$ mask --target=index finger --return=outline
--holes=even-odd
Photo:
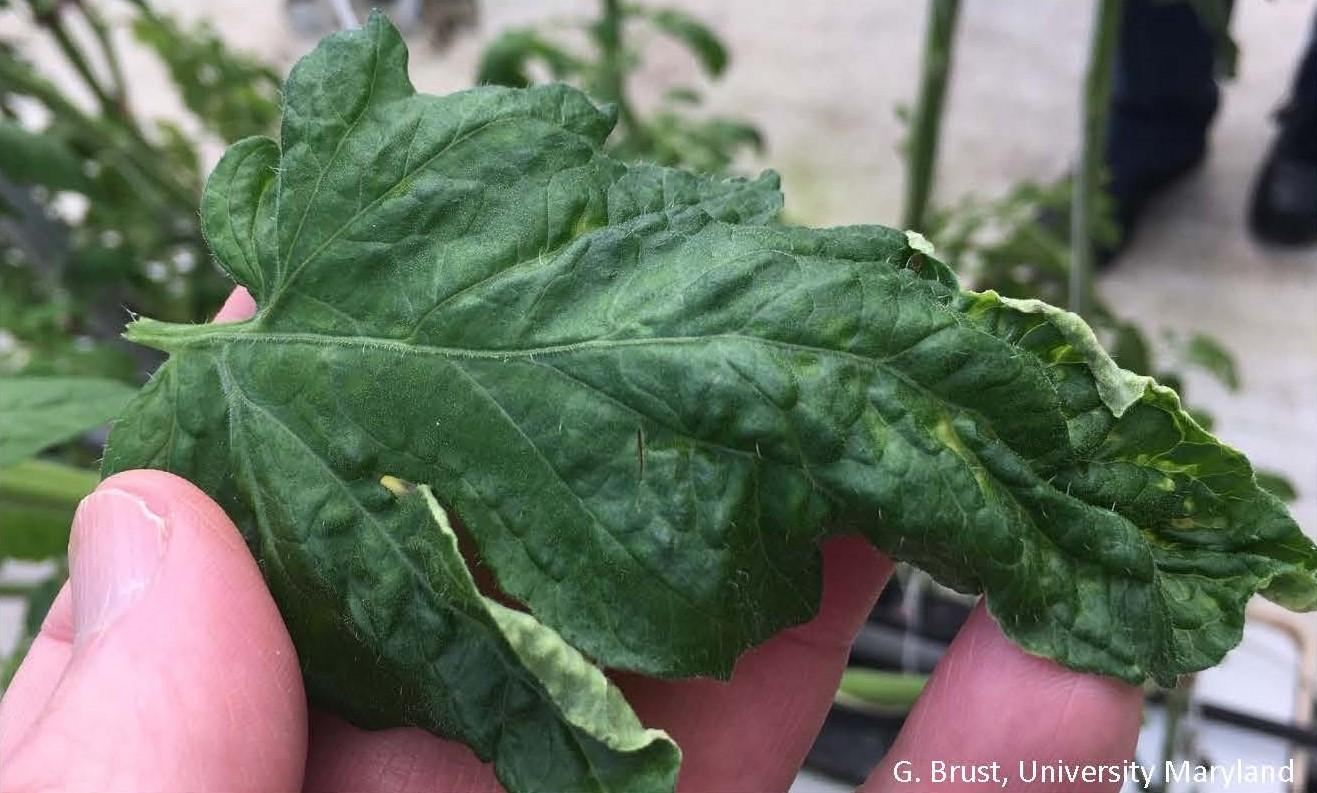
[[[1141,689],[1116,680],[1080,673],[1027,653],[1006,638],[981,602],[938,666],[891,750],[861,789],[861,793],[890,793],[935,790],[939,793],[1000,789],[1015,791],[1116,791],[1122,787],[1114,772],[1132,759],[1139,730],[1142,701]],[[1101,774],[1103,778],[1091,780],[1044,777],[1041,766]],[[998,785],[983,781],[995,769]]]
[[[785,631],[741,656],[728,683],[707,679],[668,681],[620,674],[617,681],[644,724],[668,731],[684,752],[677,790],[689,793],[712,791],[785,791],[790,786],[827,714],[846,665],[852,640],[867,618],[892,569],[891,563],[860,537],[838,537],[824,544],[823,594],[817,616],[808,623]]]

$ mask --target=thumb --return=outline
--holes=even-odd
[[[187,481],[159,471],[131,471],[107,479],[78,507],[70,539],[70,577],[0,706],[0,790],[286,791],[300,788],[306,748],[306,711],[296,654],[255,563],[232,523],[216,504]]]

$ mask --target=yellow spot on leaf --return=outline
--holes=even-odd
[[[414,486],[412,484],[392,475],[385,475],[380,478],[380,484],[396,496],[401,496],[406,495],[414,490]]]

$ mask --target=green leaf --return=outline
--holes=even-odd
[[[0,544],[0,558],[12,558],[38,561],[63,556],[66,552],[71,522],[78,503],[95,488],[98,478],[93,471],[44,460],[29,460],[0,469]]]
[[[132,25],[135,38],[155,53],[165,65],[185,105],[207,128],[225,141],[269,131],[278,119],[278,97],[279,83],[277,74],[258,60],[231,50],[209,25],[203,23],[186,29],[176,21],[142,6]]]
[[[1215,419],[1213,415],[1199,408],[1186,406],[1185,411],[1197,424],[1205,430],[1212,431],[1215,424]],[[1264,486],[1263,486],[1263,489],[1272,490]]]
[[[491,42],[484,51],[478,68],[476,82],[482,84],[525,87],[533,83],[528,69],[532,63],[538,61],[545,65],[554,79],[560,80],[579,73],[582,65],[579,59],[531,29],[518,28],[506,31]]]
[[[698,90],[685,86],[679,86],[668,89],[665,93],[664,98],[665,102],[676,105],[685,105],[694,106],[700,104],[701,100],[701,96]]]
[[[47,448],[67,441],[84,432],[104,424],[117,414],[133,397],[134,389],[118,381],[93,377],[0,376],[0,467],[12,465],[35,455]]]
[[[274,183],[279,160],[278,144],[269,138],[253,137],[240,141],[228,149],[210,176],[201,204],[202,230],[210,247],[218,259],[226,264],[240,283],[246,284],[255,299],[262,300],[266,295],[264,273],[270,266],[259,261],[260,251],[274,251]]]
[[[680,165],[702,173],[723,173],[740,152],[746,150],[763,152],[763,140],[758,130],[751,125],[724,118],[691,119],[673,111],[663,111],[654,115],[649,132],[654,141],[654,156],[666,165]]]
[[[454,671],[447,663],[483,645],[446,627],[465,601],[428,544],[435,532],[380,483],[385,476],[425,485],[467,528],[480,564],[544,626],[600,665],[661,675],[727,675],[743,650],[816,613],[821,539],[853,531],[961,592],[986,592],[989,609],[1009,636],[1032,652],[1132,682],[1173,677],[1215,664],[1241,637],[1244,604],[1257,590],[1293,609],[1317,607],[1317,551],[1274,497],[1258,488],[1247,460],[1196,425],[1171,391],[1115,365],[1079,318],[1044,304],[963,290],[949,270],[899,231],[870,225],[820,230],[780,225],[776,177],[724,180],[614,160],[602,149],[615,118],[562,84],[520,90],[486,87],[442,97],[417,95],[406,76],[406,48],[389,22],[374,14],[364,29],[330,36],[288,78],[270,234],[252,179],[213,177],[205,203],[256,221],[222,246],[221,265],[262,296],[251,321],[196,327],[139,320],[128,336],[172,354],[112,432],[103,473],[147,466],[179,472],[213,495],[239,524],[260,560],[297,645],[312,698],[370,726],[413,724],[466,741],[490,757],[510,790],[545,789],[517,769],[572,776],[580,757],[560,744],[493,746],[488,737],[530,718],[497,706],[466,710],[451,693],[520,675],[483,661]],[[523,700],[562,734],[580,726],[559,703],[581,683],[556,682]],[[627,765],[629,740],[600,727],[612,767]],[[553,676],[519,654],[537,681]]]
[[[1152,355],[1142,331],[1135,324],[1115,321],[1113,329],[1114,338],[1112,342],[1111,351],[1112,358],[1124,368],[1133,372],[1150,373],[1153,367]]]
[[[82,169],[82,163],[78,156],[61,141],[49,135],[30,131],[13,121],[0,120],[0,174],[17,184],[40,185],[57,190],[84,190],[87,186],[87,180]]]
[[[303,558],[289,563],[312,563],[329,573],[314,590],[276,591],[294,610],[326,645],[349,650],[350,655],[313,657],[306,666],[308,684],[332,702],[336,699],[364,725],[393,726],[402,714],[417,712],[423,725],[437,724],[464,739],[482,759],[493,759],[500,779],[510,790],[672,790],[680,755],[675,745],[660,731],[644,729],[619,692],[596,667],[531,616],[513,610],[481,595],[460,554],[457,535],[427,487],[414,488],[387,476],[368,498],[372,530],[357,539],[356,557],[346,564],[330,558]],[[356,494],[344,491],[321,506],[326,516],[364,509]],[[359,675],[363,658],[373,658],[370,678],[344,690],[341,675]],[[274,461],[270,466],[252,466],[242,474],[261,480],[281,476]],[[351,625],[325,618],[326,603],[351,616]],[[323,544],[324,552],[340,550]]]
[[[1271,493],[1284,502],[1291,503],[1298,499],[1298,491],[1288,477],[1278,472],[1265,470],[1257,470],[1256,476],[1259,487]]]
[[[23,627],[25,633],[29,636],[36,636],[59,592],[68,578],[62,573],[58,575],[53,575],[33,587],[26,599]]]
[[[728,64],[728,55],[726,49],[715,33],[703,23],[686,13],[672,8],[650,10],[640,9],[659,30],[683,44],[696,58],[707,73],[711,76],[716,77],[722,74]]]
[[[1203,334],[1194,334],[1185,345],[1184,352],[1186,362],[1207,372],[1217,379],[1220,383],[1232,391],[1239,390],[1240,380],[1233,356],[1215,339]]]

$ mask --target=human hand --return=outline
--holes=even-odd
[[[114,791],[362,791],[366,793],[489,793],[500,790],[490,770],[465,747],[411,728],[364,732],[329,714],[307,713],[295,651],[251,555],[227,515],[194,486],[165,472],[133,471],[108,478],[78,509],[70,541],[70,577],[0,706],[0,791],[48,789]],[[860,539],[839,537],[824,546],[824,593],[818,616],[809,623],[787,631],[741,657],[731,681],[662,681],[621,674],[615,676],[644,724],[667,730],[684,750],[680,790],[703,793],[760,793],[787,790],[827,712],[854,638],[890,572],[891,564]],[[1018,759],[1116,764],[1130,759],[1139,728],[1140,690],[1113,680],[1083,675],[1026,654],[1005,638],[980,605],[944,657],[889,755],[862,788],[863,792],[984,790],[984,785],[900,783],[892,769],[903,759],[917,776],[934,760],[967,764],[1001,763],[1010,775]],[[255,308],[241,290],[233,295],[216,321],[244,318]],[[1116,790],[1116,784],[1074,790]]]

